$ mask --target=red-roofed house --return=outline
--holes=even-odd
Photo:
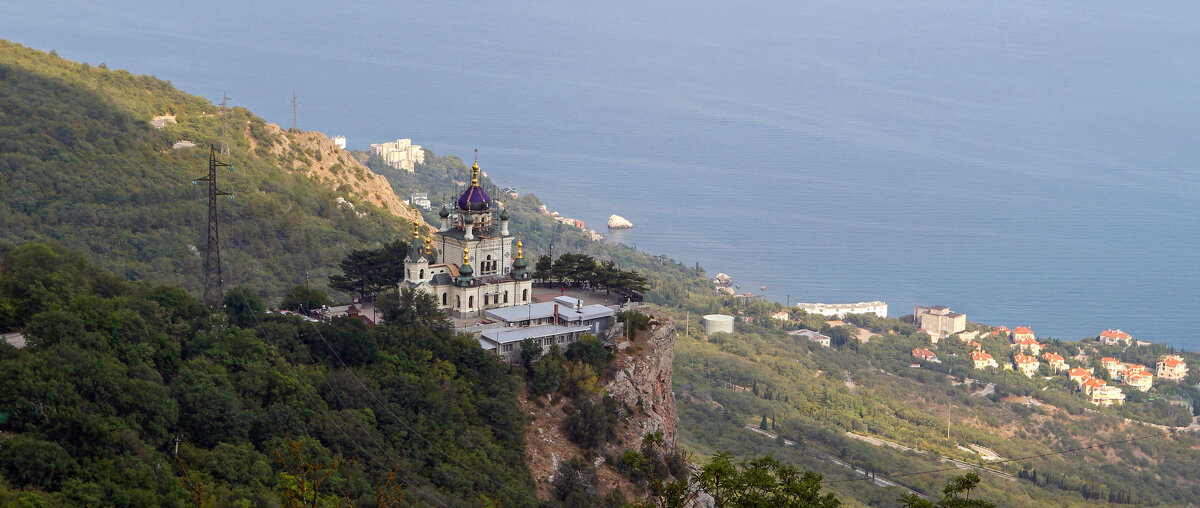
[[[1023,338],[1016,341],[1015,347],[1019,347],[1021,352],[1027,352],[1032,355],[1037,355],[1040,353],[1043,346],[1035,340],[1031,338]]]
[[[777,320],[787,321],[791,318],[787,310],[782,310],[771,314],[770,317]]]
[[[1023,339],[1035,340],[1035,334],[1030,328],[1025,326],[1021,326],[1016,328],[1013,332],[1012,341],[1017,342]]]
[[[1109,385],[1103,385],[1092,390],[1089,396],[1089,400],[1094,404],[1105,406],[1110,406],[1114,404],[1118,405],[1123,404],[1125,397],[1124,393],[1117,386]]]
[[[998,363],[993,358],[990,354],[980,351],[973,351],[971,355],[975,369],[982,369],[986,367],[998,367]]]
[[[972,341],[967,343],[968,348],[972,348],[977,351],[980,351],[982,346],[980,342]]]
[[[920,359],[926,361],[940,363],[940,361],[937,357],[935,353],[927,349],[918,348],[912,350],[912,356]]]
[[[1148,372],[1143,369],[1138,370],[1130,369],[1124,374],[1123,379],[1124,383],[1137,389],[1143,392],[1148,391],[1152,385],[1153,376]]]
[[[1103,357],[1101,360],[1102,367],[1112,376],[1123,370],[1123,363],[1112,357]]]
[[[1183,379],[1187,376],[1188,370],[1186,363],[1179,355],[1167,355],[1156,364],[1156,373],[1159,378],[1164,379],[1178,381]]]
[[[1129,334],[1118,329],[1108,329],[1101,332],[1098,338],[1101,343],[1111,346],[1121,343],[1125,345],[1130,345],[1134,339]]]
[[[1014,356],[1014,362],[1016,365],[1017,370],[1028,377],[1033,377],[1036,373],[1039,367],[1039,363],[1036,357],[1022,354],[1018,354]]]
[[[1069,380],[1078,383],[1082,385],[1088,379],[1092,378],[1092,373],[1086,369],[1080,367],[1076,367],[1071,369],[1068,373]]]
[[[1056,372],[1062,370],[1066,370],[1067,366],[1063,357],[1055,353],[1047,352],[1041,355],[1042,358],[1047,361],[1050,368]]]
[[[1007,336],[1011,331],[1010,329],[1005,326],[1000,326],[992,329],[991,335],[1003,336]]]

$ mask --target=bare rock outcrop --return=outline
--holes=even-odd
[[[673,364],[674,355],[673,348],[676,332],[675,325],[667,313],[660,311],[651,311],[652,321],[650,330],[636,340],[626,351],[633,353],[619,355],[614,362],[616,369],[606,387],[609,394],[619,402],[633,410],[621,440],[631,448],[637,448],[644,434],[661,431],[667,453],[673,453],[676,447],[678,418],[672,386]]]
[[[678,416],[672,388],[675,326],[666,311],[642,310],[651,316],[651,329],[637,333],[634,340],[620,343],[617,354],[607,372],[603,389],[628,411],[616,441],[608,444],[594,462],[599,484],[595,487],[602,495],[619,486],[627,495],[637,496],[643,494],[606,462],[604,456],[618,456],[625,450],[640,449],[643,436],[657,431],[662,433],[664,453],[670,454],[676,450]],[[525,434],[526,458],[541,498],[549,498],[553,491],[552,483],[560,464],[584,452],[567,438],[562,430],[567,400],[543,398],[539,402],[523,398],[519,401],[521,409],[531,418]]]
[[[275,124],[267,124],[266,129],[271,142],[266,148],[270,153],[281,160],[291,162],[281,167],[294,173],[300,173],[315,181],[344,194],[346,200],[374,205],[397,217],[410,221],[414,220],[423,221],[419,212],[408,206],[394,193],[390,184],[385,177],[370,170],[347,151],[340,148],[327,136],[317,131],[285,131]],[[248,123],[243,132],[250,142],[252,151],[257,149],[260,143],[267,142],[255,138]]]
[[[612,214],[608,220],[608,228],[613,229],[630,229],[634,227],[632,223],[626,219],[618,215]]]

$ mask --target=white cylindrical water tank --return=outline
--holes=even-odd
[[[706,334],[709,335],[720,332],[733,333],[734,318],[732,316],[719,314],[711,314],[703,316],[703,322]]]

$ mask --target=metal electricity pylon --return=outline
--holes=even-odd
[[[217,160],[215,147],[210,146],[210,154],[208,172],[207,176],[192,180],[193,184],[201,182],[208,182],[208,199],[207,244],[205,252],[203,290],[203,300],[206,306],[212,307],[219,306],[223,300],[223,287],[219,240],[219,224],[217,210],[217,196],[233,196],[217,188],[217,168],[222,167],[233,168],[230,164],[224,163]]]

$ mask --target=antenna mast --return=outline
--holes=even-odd
[[[297,97],[294,89],[293,92],[291,101],[292,111],[292,121],[291,130],[297,130],[297,118],[296,114],[297,104]]]
[[[208,199],[207,244],[205,252],[203,284],[203,300],[206,306],[213,307],[220,305],[223,299],[223,283],[221,275],[221,268],[219,238],[219,227],[217,211],[217,196],[232,195],[217,188],[216,170],[220,167],[232,168],[231,165],[217,160],[215,147],[210,146],[210,154],[208,172],[207,176],[192,180],[193,184],[200,182],[208,182]]]

